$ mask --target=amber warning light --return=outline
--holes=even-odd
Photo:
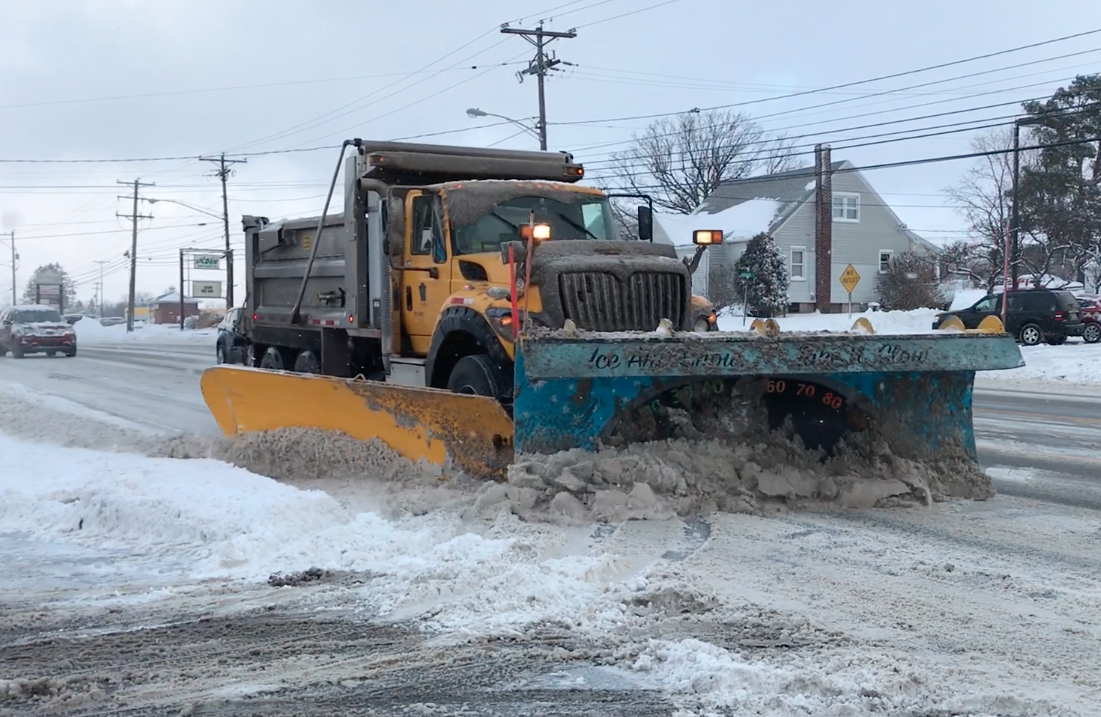
[[[714,245],[721,244],[723,239],[723,233],[719,230],[695,230],[693,234],[693,243],[697,245]]]

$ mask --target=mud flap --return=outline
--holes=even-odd
[[[601,446],[672,438],[728,437],[722,414],[738,401],[756,410],[749,420],[768,421],[772,429],[788,419],[805,444],[829,449],[843,434],[873,428],[888,437],[894,455],[920,460],[954,451],[976,460],[971,408],[975,371],[1016,368],[1025,364],[1015,341],[1004,333],[949,332],[915,335],[876,335],[861,325],[861,333],[780,334],[775,332],[688,334],[666,339],[649,334],[585,335],[570,337],[561,332],[534,332],[522,337],[516,363],[515,446],[518,454],[544,454],[572,448],[595,450]]]
[[[422,461],[445,469],[454,466],[475,477],[491,480],[504,480],[513,457],[511,420],[497,401],[491,398],[457,394],[438,389],[407,387],[378,382],[231,366],[218,366],[207,369],[201,377],[202,396],[219,426],[226,435],[295,427],[337,431],[361,440],[379,439],[398,454],[415,462]]]

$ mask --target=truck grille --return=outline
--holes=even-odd
[[[630,275],[624,282],[611,273],[599,272],[568,272],[559,275],[559,287],[564,318],[571,319],[580,329],[603,332],[626,331],[654,331],[663,317],[669,319],[677,329],[681,328],[687,297],[683,277],[675,273],[641,272]]]

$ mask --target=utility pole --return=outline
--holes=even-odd
[[[133,199],[132,215],[123,215],[116,212],[116,216],[132,220],[132,245],[129,253],[130,263],[130,272],[127,321],[127,333],[132,332],[134,319],[136,291],[136,262],[138,223],[140,219],[153,219],[151,215],[140,215],[138,210],[139,192],[141,187],[155,186],[155,183],[142,183],[139,179],[135,179],[132,183],[120,180],[116,180],[118,184],[133,186],[133,197],[122,195],[118,198]]]
[[[12,292],[12,305],[18,304],[17,294],[16,277],[18,255],[16,251],[15,240],[15,232],[13,230],[7,233],[10,242],[11,256],[11,270]]]
[[[816,309],[823,314],[832,310],[832,228],[833,218],[832,171],[831,149],[829,145],[815,145],[815,284]]]
[[[234,276],[228,211],[227,180],[233,170],[226,166],[238,163],[247,163],[247,159],[227,160],[223,152],[218,158],[210,158],[200,157],[200,161],[215,162],[219,167],[214,176],[220,177],[222,188],[224,233],[227,262],[226,269],[226,300],[227,312],[234,307]]]
[[[517,73],[518,79],[523,82],[524,75],[533,75],[537,77],[538,85],[539,119],[537,128],[539,132],[541,150],[547,150],[547,131],[545,89],[545,78],[549,72],[562,62],[551,53],[549,57],[545,49],[550,41],[557,39],[571,39],[576,37],[576,32],[572,29],[567,32],[547,31],[543,29],[543,24],[541,20],[535,30],[530,30],[504,27],[500,30],[504,34],[520,35],[534,46],[536,50],[536,56],[529,64],[528,68]]]
[[[101,318],[102,317],[104,304],[103,294],[105,289],[104,284],[104,271],[103,266],[109,261],[103,260],[97,260],[93,262],[98,264],[100,269],[100,274],[98,286],[98,307]]]

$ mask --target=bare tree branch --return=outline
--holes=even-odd
[[[770,137],[747,116],[730,110],[703,113],[689,112],[656,120],[640,135],[634,135],[629,149],[611,154],[612,172],[619,191],[648,194],[653,197],[656,210],[680,214],[691,213],[724,181],[749,177],[761,173],[780,171],[793,166],[792,141],[782,137]]]

